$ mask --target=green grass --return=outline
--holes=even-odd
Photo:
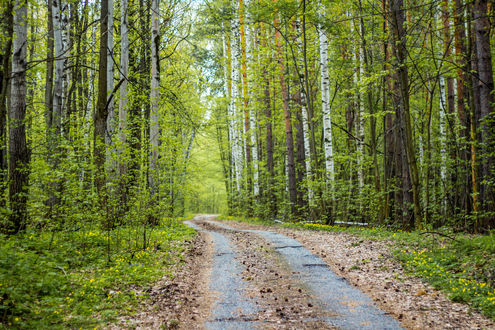
[[[455,234],[441,230],[435,232],[421,231],[407,232],[399,230],[393,231],[378,227],[345,227],[336,225],[331,226],[315,223],[299,223],[280,224],[281,227],[334,232],[343,232],[353,234],[363,238],[390,241],[394,256],[400,261],[409,273],[431,284],[436,288],[444,292],[454,301],[464,303],[495,321],[495,231],[488,235],[479,235]],[[278,225],[271,221],[233,217],[223,217],[223,219],[236,220],[265,225]]]
[[[132,311],[146,295],[142,289],[166,275],[171,277],[173,267],[182,261],[182,254],[188,247],[196,232],[177,221],[168,220],[162,222],[160,226],[153,228],[147,228],[146,237],[147,245],[143,246],[144,228],[121,227],[110,232],[94,228],[82,228],[76,231],[35,233],[30,231],[12,237],[0,236],[0,326],[20,328],[86,328],[101,325],[124,313]]]

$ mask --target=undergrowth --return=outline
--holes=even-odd
[[[108,232],[97,228],[81,228],[72,231],[42,232],[27,231],[22,234],[9,237],[0,236],[0,326],[20,328],[86,328],[103,324],[126,312],[132,310],[141,299],[146,298],[144,287],[164,276],[171,276],[172,267],[181,261],[182,252],[188,247],[187,243],[194,235],[194,231],[177,221],[165,220],[157,227],[149,228],[121,227]]]
[[[431,284],[436,288],[446,293],[454,301],[464,303],[481,312],[488,317],[495,320],[495,231],[488,235],[480,235],[456,234],[441,229],[436,231],[421,231],[407,232],[399,230],[390,230],[378,227],[351,227],[335,225],[331,226],[317,223],[290,223],[278,224],[272,221],[234,217],[222,217],[222,219],[237,220],[258,224],[269,225],[278,225],[288,228],[296,228],[323,231],[350,233],[368,239],[388,240],[392,242],[394,256],[401,262],[407,271]]]

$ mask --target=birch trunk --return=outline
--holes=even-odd
[[[14,33],[12,67],[11,94],[11,104],[9,116],[10,121],[9,134],[9,188],[10,216],[11,228],[13,232],[17,232],[25,228],[27,217],[27,200],[29,155],[26,140],[25,116],[26,114],[26,81],[27,59],[27,4],[25,0],[16,0],[14,10]]]
[[[240,61],[241,57],[240,30],[239,13],[234,3],[233,9],[234,11],[233,19],[231,21],[231,48],[232,52],[231,67],[231,94],[230,105],[233,123],[232,138],[234,153],[234,167],[237,192],[239,193],[241,189],[243,166],[243,157],[242,128],[241,120],[242,116],[238,104],[240,97],[240,90],[239,85],[241,82]]]
[[[304,92],[302,96],[303,100],[302,114],[303,124],[304,148],[305,156],[306,170],[306,174],[308,185],[308,200],[311,206],[314,200],[314,192],[312,188],[312,176],[313,176],[311,164],[310,147],[310,134],[308,131],[309,127],[307,110],[304,104],[305,95]],[[332,158],[332,166],[333,164],[333,156]],[[332,168],[333,170],[333,165]]]
[[[114,26],[113,13],[113,0],[108,0],[108,22],[107,33],[108,37],[107,44],[107,89],[108,93],[107,98],[108,109],[107,126],[107,131],[105,135],[105,141],[107,146],[111,146],[113,144],[113,140],[115,129],[115,120],[114,103],[112,93],[114,86],[114,80],[113,82],[114,74],[113,45],[114,40],[113,31]],[[108,148],[107,162],[111,156],[111,148]]]
[[[252,46],[253,40],[253,36],[251,26],[249,25],[251,17],[250,18],[249,12],[246,16],[247,22],[245,30],[246,36],[246,57],[247,79],[248,102],[249,110],[249,125],[250,129],[249,134],[251,155],[253,176],[253,195],[255,196],[259,195],[259,185],[258,154],[257,136],[256,133],[257,129],[256,120],[256,114],[252,104],[251,104],[252,82],[250,78],[250,69],[253,64]],[[250,0],[246,0],[246,7],[249,7]]]
[[[312,206],[314,199],[314,192],[312,186],[313,173],[312,172],[311,145],[311,136],[310,132],[311,128],[308,117],[307,99],[306,92],[306,75],[305,64],[303,60],[303,63],[298,64],[299,70],[299,74],[303,76],[298,79],[301,86],[300,91],[301,114],[302,118],[302,132],[304,155],[304,163],[307,185],[308,203]],[[304,54],[305,49],[303,45],[303,40],[297,36],[302,34],[301,24],[300,20],[296,20],[296,41],[299,52]],[[300,37],[304,38],[304,34]]]
[[[246,30],[248,29],[245,24],[245,13],[243,0],[239,0],[239,13],[241,57],[242,81],[242,89],[244,124],[243,129],[244,129],[242,138],[244,145],[243,152],[244,150],[244,156],[243,161],[245,160],[247,172],[246,175],[248,196],[251,192],[252,182],[252,160],[251,145],[249,136],[250,132],[250,114],[249,116],[250,98],[248,84],[248,76],[247,67],[248,63],[247,56],[247,48],[246,44],[247,34]],[[248,210],[252,202],[248,201]]]
[[[52,128],[52,120],[53,98],[53,89],[54,67],[54,41],[53,12],[53,0],[48,0],[48,17],[47,27],[48,31],[47,46],[47,61],[46,72],[45,95],[45,119],[47,127],[47,135],[50,136]]]
[[[8,156],[7,153],[7,103],[10,87],[11,67],[10,62],[12,50],[13,36],[13,24],[14,26],[13,10],[14,2],[11,0],[7,2],[7,3],[4,9],[4,13],[0,14],[4,22],[4,28],[2,35],[5,38],[4,47],[0,52],[0,172],[0,180],[7,181],[8,166],[7,161]],[[6,201],[4,197],[0,197],[0,206],[5,207]]]
[[[102,0],[101,2],[100,21],[100,39],[99,60],[98,83],[98,94],[97,105],[94,118],[94,150],[95,176],[95,185],[97,189],[101,207],[104,207],[106,203],[106,192],[104,191],[105,177],[105,170],[104,166],[105,162],[105,147],[104,143],[105,139],[106,123],[108,114],[106,105],[107,101],[107,28],[108,6],[108,0]]]
[[[121,146],[120,147],[120,164],[119,169],[121,177],[125,175],[127,170],[125,162],[122,158],[125,150],[127,122],[127,113],[128,101],[127,92],[129,68],[129,36],[128,13],[128,0],[121,0],[121,57],[120,72],[122,83],[120,89],[119,112],[119,138]]]
[[[446,143],[447,143],[446,120],[447,109],[446,88],[446,80],[442,72],[442,63],[439,59],[436,64],[439,74],[438,82],[439,88],[439,121],[440,143],[440,150],[441,166],[440,164],[441,194],[443,195],[442,202],[442,208],[444,212],[446,211],[447,201],[447,193],[445,188],[447,185],[447,148]],[[441,4],[435,16],[435,26],[438,26],[438,21],[442,21],[438,14],[442,11]],[[444,51],[441,46],[437,51],[440,60],[444,55]]]
[[[439,117],[440,141],[441,139],[440,148],[441,163],[440,174],[443,187],[446,183],[447,174],[446,176],[447,171],[446,162],[447,162],[446,141],[446,101],[445,92],[446,94],[445,77],[440,73],[439,80],[439,102],[440,110]]]
[[[52,134],[58,137],[61,133],[62,110],[64,105],[64,72],[66,60],[65,58],[67,49],[64,49],[64,34],[65,34],[63,21],[64,21],[63,17],[65,9],[65,5],[64,1],[54,0],[52,2],[53,6],[52,13],[53,17],[54,35],[55,66],[54,75],[53,93],[52,118],[51,122],[53,130]]]
[[[231,51],[230,42],[227,40],[225,28],[222,24],[224,30],[222,36],[223,46],[224,68],[224,93],[227,103],[227,111],[228,133],[228,140],[230,157],[229,158],[230,162],[229,173],[229,181],[228,183],[229,187],[229,191],[232,192],[232,184],[235,180],[234,179],[232,170],[235,166],[235,156],[233,140],[233,133],[234,125],[233,114],[230,102],[231,102],[231,90],[232,86],[231,77]]]
[[[159,90],[160,76],[159,53],[160,40],[159,29],[159,0],[152,0],[151,5],[151,79],[150,102],[150,129],[149,133],[150,138],[149,181],[149,185],[151,192],[152,199],[157,198],[158,194],[159,175],[158,168],[159,140],[159,124],[158,120],[159,100]]]
[[[327,182],[334,186],[334,169],[333,150],[332,127],[330,101],[330,85],[328,61],[328,40],[324,30],[320,23],[318,25],[318,31],[320,51],[321,87],[322,110],[323,122],[324,147],[325,161],[325,169]],[[320,15],[324,16],[325,10],[324,5],[319,2]],[[305,145],[306,143],[306,134],[305,136]],[[302,98],[306,98],[304,94]],[[312,171],[310,167],[308,171]],[[307,122],[307,116],[305,118]]]

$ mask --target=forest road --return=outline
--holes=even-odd
[[[212,261],[209,288],[213,303],[208,317],[203,326],[207,329],[391,329],[401,329],[400,323],[378,308],[368,296],[352,286],[343,278],[336,275],[323,260],[306,249],[296,240],[275,232],[234,228],[214,220],[214,216],[202,215],[184,223],[207,234],[213,246]]]

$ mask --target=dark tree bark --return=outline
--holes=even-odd
[[[293,136],[291,115],[289,107],[289,94],[286,82],[285,81],[285,66],[283,61],[281,40],[281,35],[278,29],[279,29],[278,19],[274,18],[275,35],[275,39],[277,51],[277,59],[280,69],[280,77],[279,77],[282,96],[284,115],[285,131],[286,141],[287,163],[288,179],[289,201],[291,205],[291,214],[295,214],[295,207],[297,202],[296,189],[296,179],[294,153],[294,143]]]
[[[396,62],[397,77],[400,93],[398,108],[400,112],[399,120],[401,124],[402,134],[401,139],[404,144],[405,158],[407,161],[407,169],[412,187],[412,197],[414,216],[410,218],[407,228],[412,229],[420,226],[421,217],[421,211],[419,197],[419,178],[413,142],[410,111],[409,106],[409,85],[408,70],[406,62],[407,58],[406,41],[406,36],[404,26],[404,21],[405,23],[403,4],[402,0],[391,0],[391,25],[394,42],[392,43]],[[407,191],[409,186],[405,176],[403,173],[403,187],[407,197],[403,202],[404,208],[409,207],[409,196]]]
[[[472,188],[469,163],[470,159],[470,151],[468,143],[470,136],[470,117],[466,110],[466,105],[469,102],[467,89],[469,77],[467,73],[466,58],[467,57],[465,24],[464,5],[463,0],[455,0],[454,19],[455,50],[458,68],[457,73],[457,113],[460,123],[463,128],[460,131],[460,136],[462,143],[460,146],[460,158],[462,162],[463,171],[461,174],[463,177],[460,186],[460,199],[459,203],[465,214],[469,214],[472,207],[472,203],[471,198]]]
[[[25,118],[26,112],[26,81],[27,59],[27,4],[25,0],[16,0],[14,11],[14,32],[15,38],[13,42],[12,74],[11,87],[11,100],[9,134],[9,183],[10,219],[13,233],[25,229],[27,218],[27,200],[29,168],[29,155],[26,140]]]
[[[481,179],[480,186],[480,200],[482,204],[483,211],[495,211],[495,205],[494,187],[495,172],[493,168],[495,159],[495,140],[494,136],[495,122],[495,118],[493,108],[494,97],[493,96],[494,85],[491,54],[490,39],[490,22],[488,14],[488,0],[476,0],[474,3],[474,10],[477,64],[479,96],[480,102],[478,127],[481,129],[481,156],[480,175]],[[483,226],[482,231],[495,227],[495,215],[484,216]]]
[[[264,99],[263,97],[265,111],[266,129],[266,162],[268,178],[267,183],[268,184],[267,191],[267,200],[269,212],[269,216],[275,216],[277,212],[274,191],[273,179],[275,174],[274,169],[273,154],[274,148],[272,126],[272,113],[271,109],[270,86],[270,79],[267,71],[265,67],[264,72]]]
[[[106,123],[108,114],[107,103],[107,56],[108,4],[108,0],[101,0],[100,23],[100,40],[99,59],[98,82],[98,97],[94,120],[94,159],[96,174],[95,179],[95,183],[98,193],[100,199],[100,203],[104,203],[105,198],[104,197],[105,193],[104,189],[105,181],[105,139]]]
[[[302,115],[301,98],[299,93],[296,93],[295,100],[296,100],[297,108],[295,109],[296,113],[296,143],[297,149],[296,156],[297,162],[296,173],[297,196],[297,200],[298,214],[300,214],[302,210],[306,205],[305,204],[307,193],[306,189],[303,187],[303,183],[306,173],[305,153],[304,140],[303,120]]]
[[[458,159],[457,154],[457,142],[455,134],[455,127],[453,119],[455,114],[455,108],[456,104],[455,99],[454,82],[454,78],[450,76],[446,76],[447,98],[447,113],[446,118],[448,126],[447,137],[447,142],[449,155],[454,164]],[[450,202],[450,207],[451,213],[455,213],[459,210],[460,191],[457,183],[459,168],[458,164],[451,169],[449,178],[451,184],[445,188],[447,188],[445,193],[447,198]],[[452,52],[452,36],[450,30],[450,10],[448,4],[448,0],[442,2],[441,12],[442,11],[443,30],[444,50],[444,58],[450,60]]]
[[[52,128],[52,118],[53,96],[53,82],[54,60],[54,41],[53,18],[53,0],[48,0],[47,23],[47,35],[48,33],[47,42],[47,54],[46,71],[45,94],[45,116],[47,128],[47,134],[50,135],[50,131]]]

